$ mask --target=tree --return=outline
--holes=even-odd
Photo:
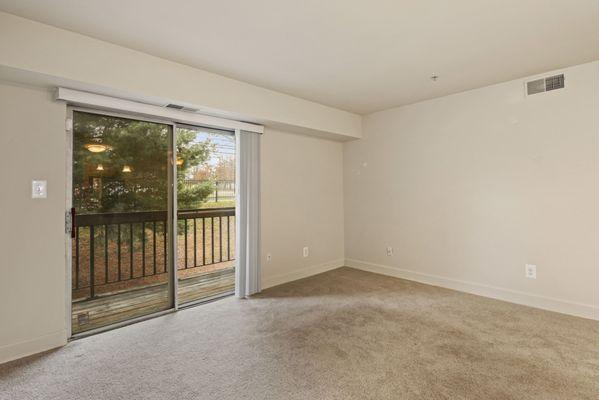
[[[200,166],[194,170],[191,179],[195,181],[207,181],[214,180],[214,170],[213,166],[207,163]]]
[[[178,155],[177,184],[177,198],[178,208],[181,209],[197,207],[199,203],[203,202],[213,191],[213,187],[211,183],[207,182],[199,184],[189,185],[185,185],[184,182],[190,170],[205,163],[210,157],[210,154],[213,149],[212,145],[208,140],[200,143],[194,141],[196,135],[196,131],[185,129],[178,129],[177,134],[177,151]]]
[[[216,180],[221,181],[235,181],[235,160],[233,157],[220,155],[218,159],[217,163],[214,169],[214,175]]]
[[[169,125],[81,112],[77,112],[74,121],[73,152],[73,202],[78,211],[83,213],[102,212],[119,212],[149,210],[166,210],[168,202],[168,146],[170,131]],[[184,179],[188,170],[205,162],[209,159],[212,146],[209,141],[195,142],[195,131],[180,128],[177,133],[177,152],[179,161],[177,177],[178,199],[178,208],[186,208],[204,201],[213,189],[210,184],[189,187],[184,185]],[[90,144],[105,146],[103,152],[93,152],[88,149]]]

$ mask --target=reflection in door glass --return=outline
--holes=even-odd
[[[177,260],[178,288],[177,293],[180,304],[200,301],[234,292],[235,226],[235,138],[231,132],[197,127],[177,127],[177,198],[178,210]]]
[[[168,228],[169,140],[172,128],[168,125],[92,113],[73,111],[73,134],[72,195],[75,218],[72,246],[72,330],[74,334],[171,308],[172,301],[169,295]]]

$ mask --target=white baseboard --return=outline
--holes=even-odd
[[[599,307],[565,300],[541,296],[504,288],[496,287],[479,283],[466,281],[413,271],[403,269],[384,265],[376,264],[354,259],[345,259],[345,265],[350,267],[384,275],[390,276],[455,290],[527,306],[576,316],[590,319],[599,320]]]
[[[0,346],[0,364],[38,353],[62,346],[67,343],[67,336],[66,331],[60,331],[33,339],[21,342]]]
[[[288,273],[265,277],[262,282],[262,288],[264,289],[286,283],[321,273],[344,266],[345,259],[340,259],[316,265],[300,268]]]

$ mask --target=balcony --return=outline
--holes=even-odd
[[[167,309],[171,307],[168,289],[169,278],[167,248],[168,239],[167,211],[108,213],[79,215],[75,220],[75,224],[72,254],[72,332],[75,334]],[[177,293],[179,304],[205,300],[234,291],[235,229],[235,208],[230,208],[182,210],[178,212],[177,261]]]

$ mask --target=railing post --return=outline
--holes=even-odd
[[[76,234],[75,241],[75,264],[76,262],[75,278],[76,282],[75,283],[75,288],[79,290],[80,282],[79,284],[80,274],[80,256],[79,231],[79,227],[75,227],[74,229]]]
[[[94,225],[90,225],[90,278],[89,276],[90,281],[90,298],[94,299],[95,295],[95,270],[94,266],[95,262],[95,240],[94,235],[95,237]]]
[[[117,263],[118,271],[118,281],[122,280],[122,270],[121,259],[121,226],[120,222],[117,226],[117,231],[118,235],[117,242],[117,249],[118,265]]]
[[[188,236],[187,238],[188,232],[188,223],[186,217],[184,220],[184,269],[188,269]]]

